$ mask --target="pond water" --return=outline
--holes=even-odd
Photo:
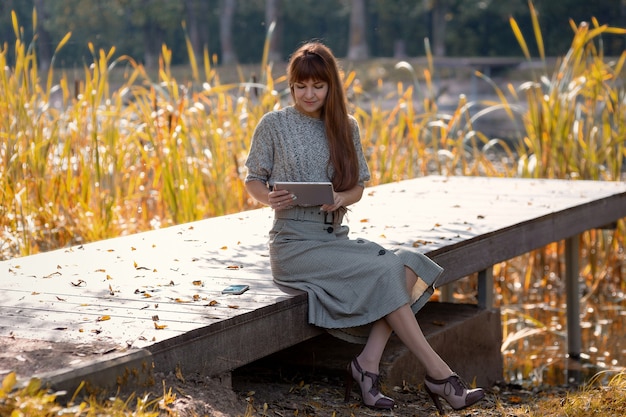
[[[567,333],[565,319],[565,304],[558,307],[542,304],[508,306],[502,309],[503,330],[507,331],[512,341],[503,345],[504,377],[506,381],[526,386],[580,384],[588,381],[599,372],[608,371],[607,377],[618,371],[623,370],[626,359],[626,335],[623,330],[626,323],[626,305],[623,301],[607,305],[600,305],[590,302],[583,303],[584,309],[581,322],[582,347],[580,359],[576,360],[568,358]]]
[[[580,309],[582,346],[580,358],[569,358],[568,352],[564,271],[563,243],[555,243],[543,249],[495,266],[494,271],[496,307],[500,308],[503,331],[503,341],[502,350],[505,381],[529,387],[544,385],[578,385],[589,381],[594,376],[605,382],[617,372],[626,369],[626,259],[624,252],[624,236],[617,230],[587,232],[581,241],[580,266]],[[475,291],[475,277],[459,281],[456,292],[462,300],[464,296]]]

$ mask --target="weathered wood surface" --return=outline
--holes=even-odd
[[[285,293],[272,282],[266,245],[272,214],[269,209],[260,209],[168,228],[0,262],[0,336],[91,345],[114,346],[117,350],[147,348],[162,366],[169,367],[192,355],[200,368],[217,373],[229,370],[318,334],[319,330],[306,325],[306,297],[302,294]],[[624,183],[433,176],[368,188],[362,201],[353,207],[347,218],[354,236],[369,238],[387,246],[412,246],[429,255],[447,269],[439,285],[462,277],[551,242],[569,237],[588,229],[601,226],[626,216],[626,187]],[[233,283],[250,285],[250,291],[238,296],[221,295],[221,289]]]

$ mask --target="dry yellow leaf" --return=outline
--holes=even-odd
[[[107,321],[111,319],[112,318],[108,315],[102,315],[104,316],[99,316],[96,321],[99,322],[103,321]]]
[[[166,325],[160,325],[155,322],[154,321],[154,326],[156,330],[162,330],[166,328],[168,326]]]
[[[202,284],[203,284],[201,280],[195,280],[194,282],[193,280],[193,285],[198,286],[202,286]]]

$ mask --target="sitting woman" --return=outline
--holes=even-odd
[[[298,48],[289,60],[288,81],[294,105],[266,113],[256,127],[246,163],[247,168],[246,189],[252,197],[275,210],[275,218],[270,233],[270,259],[274,280],[278,284],[308,292],[309,323],[329,330],[334,335],[356,337],[364,328],[368,330],[363,350],[347,366],[346,402],[349,397],[353,379],[359,385],[363,403],[371,408],[390,409],[395,406],[394,400],[382,394],[379,388],[379,364],[388,340],[393,331],[417,358],[426,370],[425,387],[442,415],[441,396],[456,410],[468,407],[484,397],[483,389],[469,389],[432,348],[424,337],[415,315],[432,293],[432,284],[442,271],[441,267],[422,254],[408,250],[390,251],[373,242],[349,238],[349,229],[342,221],[348,207],[361,199],[365,182],[370,179],[370,173],[363,153],[357,121],[348,114],[345,94],[336,59],[328,47],[318,42],[309,42]],[[276,181],[309,182],[333,182],[334,203],[304,208],[288,190],[273,190]]]

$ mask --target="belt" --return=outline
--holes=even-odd
[[[320,210],[320,206],[312,206],[308,207],[296,206],[293,208],[275,211],[275,219],[286,219],[293,220],[317,222],[329,225],[336,225],[341,223],[343,216],[342,216],[335,212],[327,212]]]

